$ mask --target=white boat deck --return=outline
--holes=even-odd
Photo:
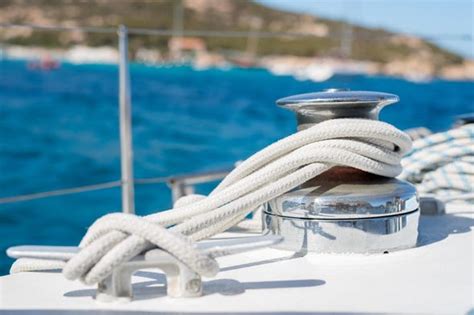
[[[293,253],[272,249],[268,249],[219,258],[221,271],[216,278],[204,279],[204,296],[199,298],[177,299],[167,297],[162,272],[150,270],[139,271],[133,278],[135,301],[123,304],[107,304],[94,301],[95,288],[85,286],[79,282],[71,282],[64,279],[60,273],[25,273],[0,277],[0,314],[92,314],[91,309],[101,314],[139,314],[150,312],[162,314],[233,314],[282,313],[311,314],[320,312],[351,313],[383,313],[474,314],[474,212],[471,206],[457,206],[442,216],[422,216],[420,223],[420,244],[417,248],[380,255],[328,255],[308,254],[303,257],[293,257]],[[224,237],[234,237],[237,235],[228,233]]]

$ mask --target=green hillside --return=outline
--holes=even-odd
[[[259,19],[261,31],[308,33],[308,37],[264,38],[259,40],[256,53],[260,55],[279,54],[302,56],[340,56],[341,36],[347,29],[342,22],[335,21],[281,11],[266,7],[252,1],[240,0],[188,0],[183,3],[183,30],[210,30],[251,31],[252,20]],[[173,14],[176,4],[173,0],[144,1],[106,0],[87,1],[57,0],[2,0],[0,4],[0,23],[29,23],[47,25],[114,27],[120,24],[135,28],[173,29]],[[436,68],[462,62],[463,58],[422,40],[411,40],[389,32],[354,26],[352,30],[352,48],[350,58],[361,60],[369,60],[384,63],[421,54],[430,60]],[[67,32],[59,33],[41,31],[27,32],[14,32],[0,29],[0,41],[13,44],[32,45],[51,47],[65,47],[78,44],[83,44],[93,46],[116,45],[116,37],[112,34],[80,34]],[[219,52],[234,50],[246,50],[247,38],[204,38],[209,50]],[[130,42],[132,51],[140,47],[161,49],[166,47],[169,38],[162,36],[131,35]]]

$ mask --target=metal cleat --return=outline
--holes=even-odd
[[[166,275],[167,295],[176,298],[182,298],[197,297],[202,295],[202,281],[201,276],[182,263],[169,253],[160,249],[152,249],[143,254],[138,256],[131,260],[116,267],[108,277],[98,283],[96,299],[101,302],[127,302],[133,299],[131,280],[133,274],[140,269],[156,268],[162,270]],[[196,246],[212,257],[225,256],[271,246],[283,241],[282,237],[270,235],[245,237],[203,241]],[[14,258],[28,258],[69,261],[80,249],[76,247],[34,246],[17,246],[7,249],[7,256]]]

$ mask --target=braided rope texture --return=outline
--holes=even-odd
[[[115,267],[152,248],[158,247],[168,252],[200,275],[210,277],[218,273],[219,267],[214,257],[197,249],[194,243],[224,231],[240,222],[250,213],[266,202],[300,185],[335,166],[349,166],[371,173],[388,177],[396,177],[403,171],[400,163],[403,155],[411,150],[411,140],[406,134],[389,124],[379,121],[360,119],[335,119],[323,122],[289,136],[270,145],[252,156],[240,164],[207,196],[191,195],[178,200],[174,208],[144,217],[118,213],[110,214],[98,219],[88,230],[80,245],[81,251],[65,264],[63,271],[64,276],[71,280],[80,279],[87,284],[97,283],[109,275]]]
[[[434,196],[438,199],[446,202],[451,201],[455,201],[474,202],[474,124],[469,124],[444,132],[438,133],[421,138],[417,140],[413,143],[413,148],[402,161],[403,171],[400,178],[411,182],[415,184],[421,196]]]

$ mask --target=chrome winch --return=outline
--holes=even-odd
[[[306,251],[322,253],[383,253],[415,246],[417,241],[419,214],[419,203],[415,187],[406,181],[371,174],[351,167],[335,167],[307,182],[303,185],[268,202],[263,210],[263,225],[266,233],[283,236],[284,240],[275,247],[293,251]],[[386,93],[330,89],[321,92],[297,95],[277,100],[278,105],[296,112],[299,131],[326,120],[338,118],[362,118],[378,120],[379,111],[386,105],[397,102],[399,98],[395,95]]]

